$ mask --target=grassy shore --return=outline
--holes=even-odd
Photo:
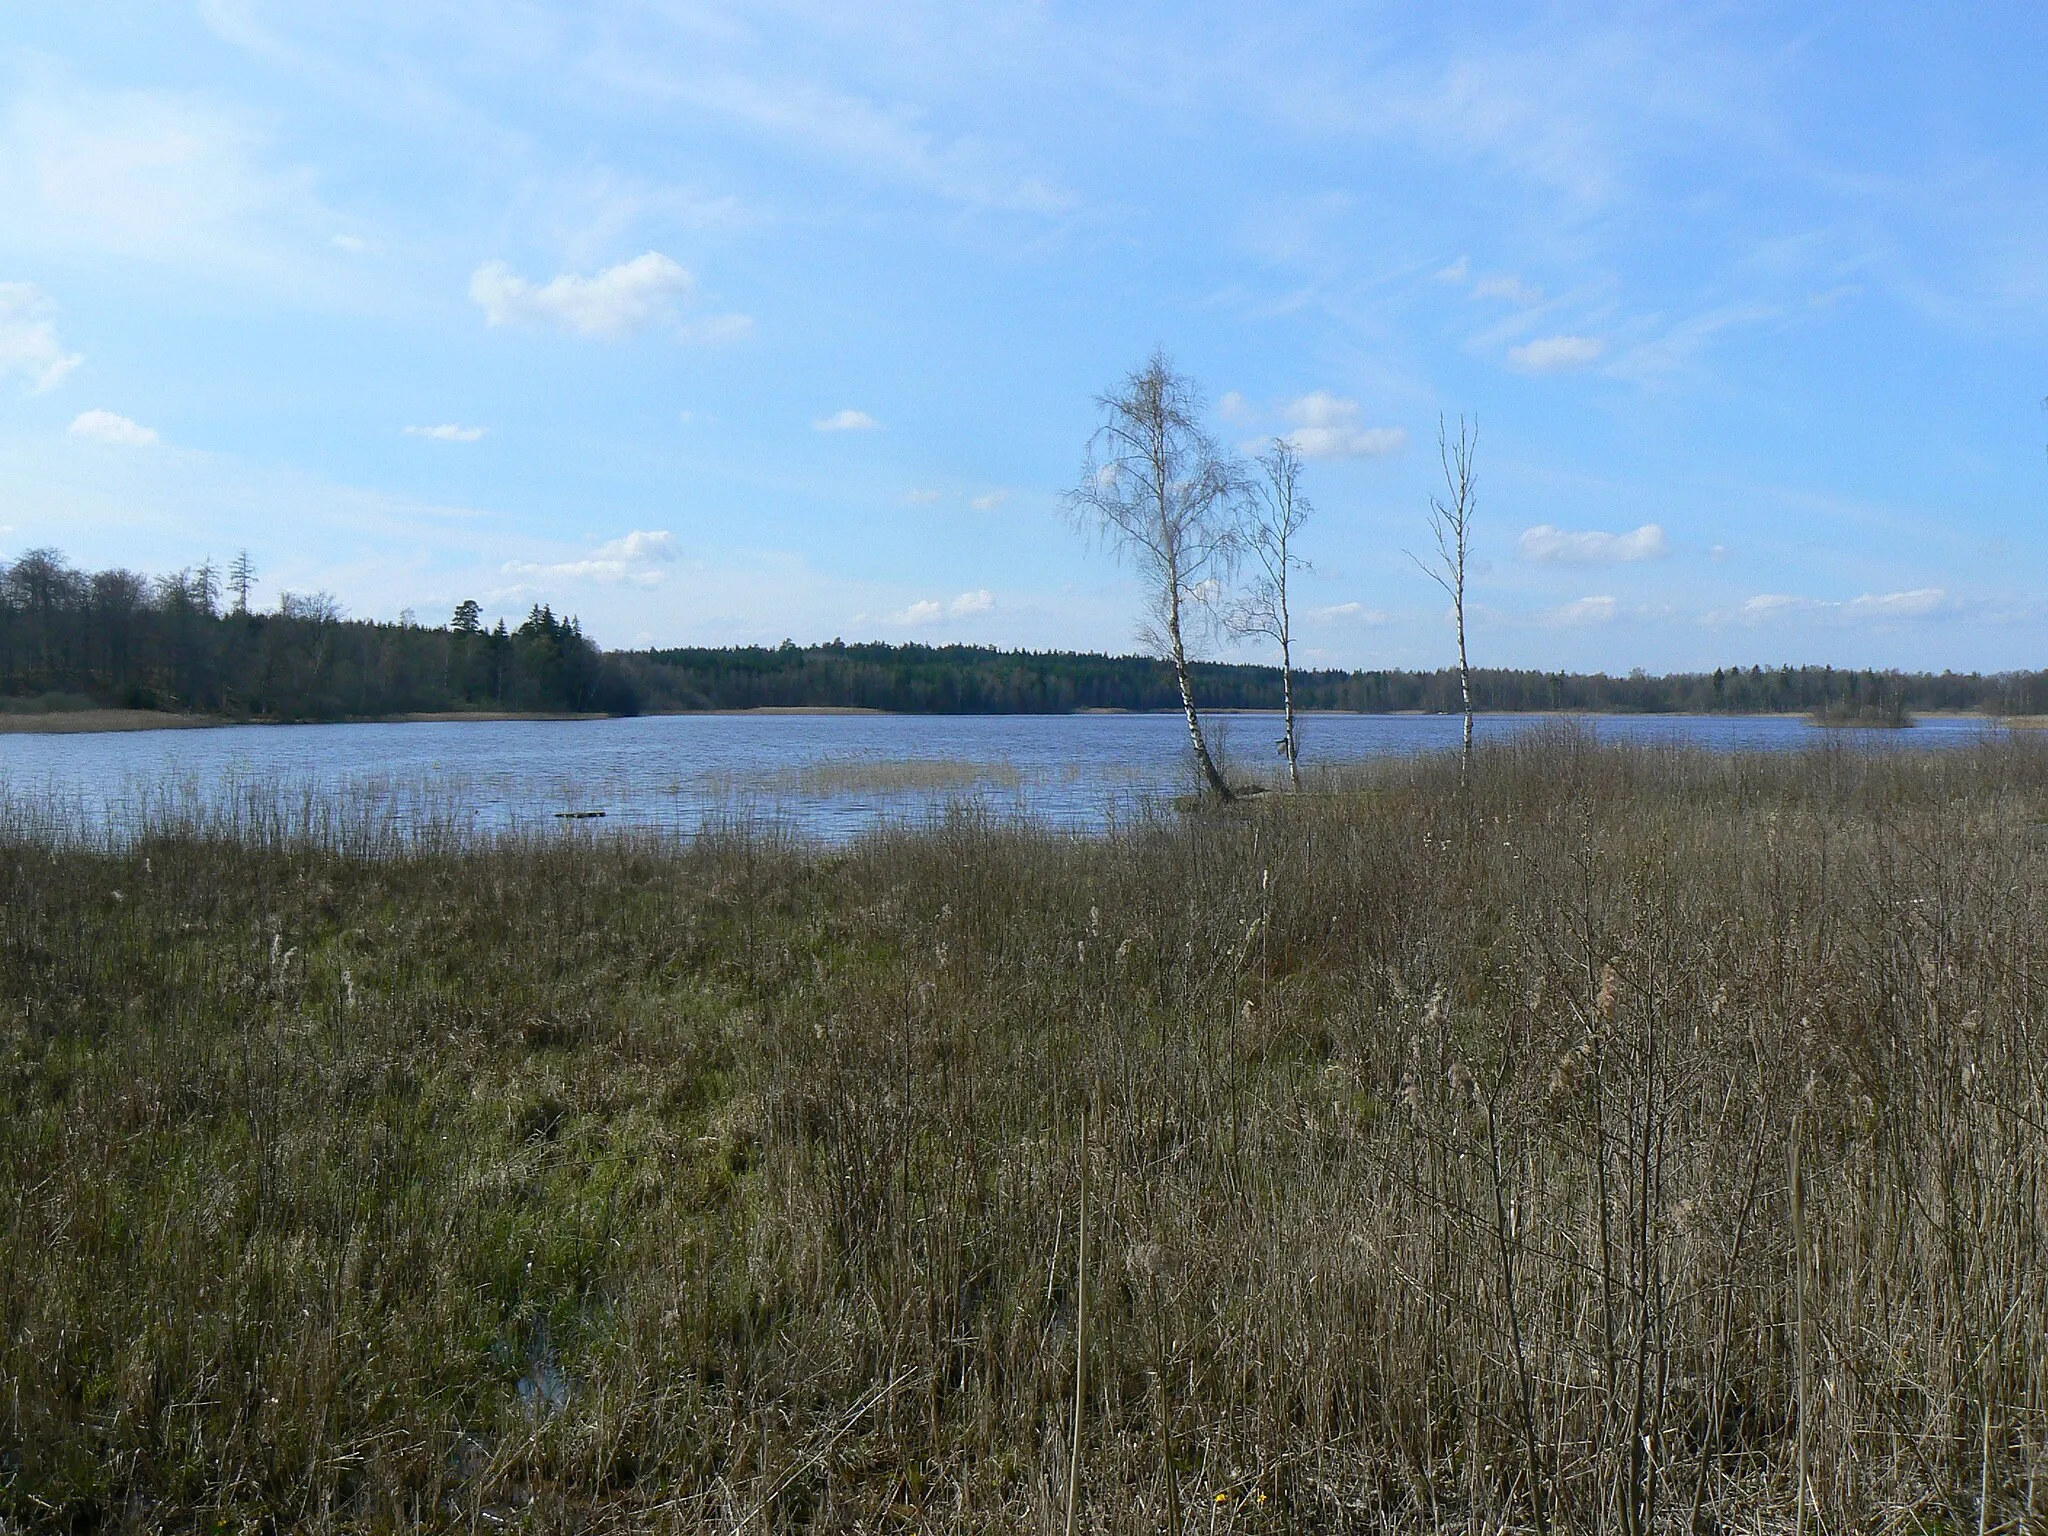
[[[680,845],[583,834],[485,844],[371,824],[172,829],[98,848],[18,816],[0,834],[0,1518],[32,1528],[1007,1530],[1084,1531],[1790,1527],[1801,1492],[1829,1529],[2005,1530],[2046,1515],[2048,1144],[2048,746],[2009,740],[1946,752],[1745,756],[1597,745],[1563,727],[1479,752],[1466,796],[1453,758],[1382,763],[1311,794],[1083,841],[968,818],[826,852],[739,830]]]

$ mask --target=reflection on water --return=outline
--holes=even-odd
[[[1182,719],[1166,714],[1039,716],[671,716],[626,720],[262,726],[120,734],[0,736],[0,791],[17,817],[29,813],[83,831],[166,821],[217,824],[257,837],[327,827],[343,814],[427,830],[645,826],[686,833],[736,819],[770,822],[804,834],[840,839],[887,821],[918,820],[961,801],[1058,828],[1089,831],[1147,816],[1193,785]],[[1302,720],[1305,766],[1456,748],[1461,724],[1456,716],[1314,715]],[[1716,750],[1783,750],[1816,745],[1823,733],[1786,717],[1615,716],[1582,718],[1601,740],[1693,743]],[[1277,718],[1247,714],[1215,717],[1214,732],[1236,778],[1272,777]],[[1975,719],[1936,719],[1904,732],[1854,732],[1853,740],[1884,748],[1929,748],[1978,740],[1993,726]],[[1480,716],[1481,739],[1502,739],[1546,717]],[[564,812],[600,812],[603,819],[558,821]]]

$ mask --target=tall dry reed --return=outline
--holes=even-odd
[[[1812,1517],[1822,1529],[2010,1529],[2048,1514],[2043,1202],[2048,749],[2012,741],[1952,752],[1733,757],[1618,747],[1559,731],[1480,750],[1462,798],[1456,758],[1373,765],[1236,812],[1065,840],[971,815],[829,851],[741,828],[697,839],[251,836],[173,823],[104,845],[14,820],[0,844],[0,1514],[27,1527],[1008,1529],[1087,1530],[1688,1529]]]

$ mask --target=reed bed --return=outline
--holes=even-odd
[[[2014,1532],[2048,1520],[2048,1297],[2042,1293],[2048,746],[2012,739],[1949,752],[1742,756],[1607,746],[1555,729],[1479,750],[1466,794],[1454,758],[1380,763],[1233,809],[1067,839],[970,812],[825,851],[768,827],[656,836],[321,836],[173,822],[101,844],[20,817],[0,823],[0,1521],[62,1529],[1065,1530],[1140,1531],[1767,1529]]]

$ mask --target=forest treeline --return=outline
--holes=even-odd
[[[1166,710],[1180,707],[1172,668],[1160,658],[1065,652],[1025,652],[961,645],[843,644],[655,650],[621,655],[649,707],[685,709],[834,706],[926,713],[1056,713],[1087,709]],[[1922,674],[1761,665],[1687,674],[1610,676],[1517,669],[1473,669],[1474,706],[1487,712],[1565,710],[1624,713],[1884,712],[1894,710],[2048,713],[2048,672],[2000,674]],[[1297,670],[1294,682],[1297,709],[1375,713],[1410,711],[1456,713],[1460,708],[1457,672],[1438,670]],[[1194,661],[1190,668],[1198,700],[1204,709],[1278,709],[1283,685],[1277,666]]]
[[[251,719],[332,719],[465,709],[629,713],[638,708],[631,684],[572,619],[538,606],[518,627],[484,627],[476,603],[464,603],[446,627],[346,619],[326,594],[285,595],[271,612],[249,607],[247,566],[222,572],[210,566],[147,578],[124,570],[79,572],[53,551],[35,549],[0,568],[0,693],[15,709],[98,706],[202,712]]]
[[[204,712],[251,719],[329,719],[465,710],[604,712],[851,706],[906,713],[1062,713],[1087,709],[1150,710],[1180,707],[1171,665],[1154,657],[1004,650],[964,645],[827,644],[602,652],[573,619],[536,606],[518,626],[484,625],[477,604],[465,601],[445,625],[346,619],[325,595],[286,596],[269,612],[249,607],[247,573],[201,568],[153,578],[124,571],[79,572],[53,551],[34,550],[0,568],[0,698],[9,709],[103,706]],[[1481,668],[1472,673],[1475,707],[1485,711],[1577,710],[1624,713],[1980,711],[2003,714],[2048,714],[2048,671],[1987,675],[1751,665],[1698,673],[1615,676]],[[1297,671],[1296,706],[1308,710],[1457,712],[1456,669],[1435,670]],[[1199,703],[1209,709],[1270,709],[1282,702],[1278,667],[1198,661],[1191,668]]]

